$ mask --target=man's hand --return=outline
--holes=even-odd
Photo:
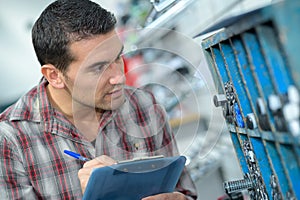
[[[81,185],[82,193],[86,192],[85,191],[85,189],[93,169],[111,165],[116,163],[117,162],[113,159],[105,155],[103,155],[96,158],[85,163],[82,168],[78,171],[78,177],[80,181]]]
[[[142,199],[143,200],[187,200],[187,199],[184,194],[177,192],[173,192],[175,193],[165,193],[152,196],[147,197]]]

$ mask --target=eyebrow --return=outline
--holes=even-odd
[[[97,67],[105,65],[110,63],[112,62],[106,61],[100,61],[95,63],[94,63],[88,66],[87,69],[88,70],[92,70]],[[122,47],[120,51],[115,59],[121,56],[123,52],[124,48],[124,45],[122,45]]]

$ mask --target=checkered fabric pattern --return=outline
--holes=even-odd
[[[47,82],[43,78],[39,85],[30,91],[0,115],[0,199],[82,199],[82,193],[77,173],[84,163],[64,154],[63,151],[67,149],[78,153],[91,159],[104,154],[110,156],[116,160],[130,159],[139,156],[147,156],[160,155],[169,156],[178,155],[177,147],[164,110],[160,105],[156,104],[155,100],[151,94],[138,89],[125,88],[126,102],[116,111],[105,111],[99,124],[99,133],[94,146],[90,141],[86,140],[82,133],[60,112],[52,107],[48,100],[46,90]],[[185,169],[177,185],[176,190],[186,195],[191,199],[196,199],[196,192],[195,187],[189,175]]]

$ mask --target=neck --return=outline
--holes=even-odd
[[[73,121],[73,117],[72,102],[71,96],[64,90],[57,89],[48,84],[46,89],[48,98],[51,105],[53,107],[57,110],[61,112],[66,117],[71,121]]]
[[[63,89],[57,89],[53,87],[49,84],[47,87],[47,95],[49,100],[52,107],[59,111],[78,129],[79,129],[82,134],[90,141],[94,140],[97,136],[98,132],[99,122],[102,115],[102,111],[98,111],[93,108],[80,104],[73,100],[71,94],[67,91]]]

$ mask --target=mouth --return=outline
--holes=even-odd
[[[113,91],[107,93],[108,96],[111,96],[115,98],[119,97],[123,95],[123,88],[116,88],[118,89],[114,89]]]

